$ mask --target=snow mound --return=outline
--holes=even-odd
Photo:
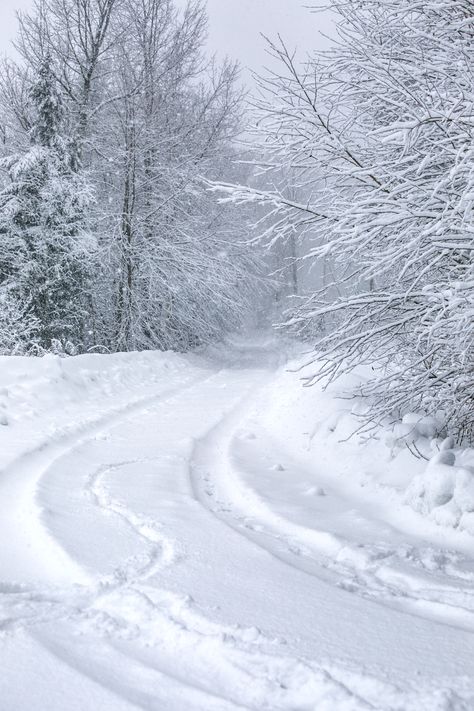
[[[438,441],[439,434],[445,430],[445,424],[441,417],[428,416],[417,413],[408,413],[403,416],[401,421],[396,423],[388,432],[385,436],[386,445],[391,449],[392,453],[399,451],[407,446],[409,447],[414,446],[422,451],[429,451],[433,441]]]
[[[103,418],[110,412],[129,407],[131,403],[143,401],[180,383],[204,369],[204,363],[191,356],[184,357],[174,353],[146,352],[142,353],[121,353],[107,356],[91,354],[65,358],[49,354],[41,358],[0,356],[0,468],[4,469],[20,456],[64,435],[72,428],[76,429]],[[193,371],[189,366],[195,364],[200,366]]]
[[[456,527],[474,534],[474,467],[456,465],[456,455],[449,447],[453,443],[449,440],[442,445],[441,451],[430,460],[425,470],[415,478],[407,490],[405,500],[416,511],[428,516],[435,522],[440,525]]]

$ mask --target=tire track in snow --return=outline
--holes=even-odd
[[[69,644],[76,631],[82,628],[107,640],[107,654],[122,656],[112,645],[122,639],[132,640],[142,638],[154,617],[160,632],[171,629],[174,636],[189,628],[197,639],[219,638],[254,637],[256,632],[214,626],[190,612],[190,601],[145,585],[148,578],[165,566],[173,563],[176,557],[172,542],[161,534],[159,525],[148,518],[136,514],[110,495],[102,484],[102,477],[130,464],[154,461],[134,459],[101,468],[90,476],[87,488],[98,508],[118,517],[128,525],[152,550],[141,557],[127,562],[111,574],[90,585],[76,584],[66,588],[55,586],[32,587],[13,583],[0,583],[0,636],[26,629],[44,647],[78,671],[111,690],[117,692],[117,683],[107,683],[107,672],[99,662],[95,670],[83,664],[85,660],[75,655]],[[179,686],[179,696],[187,697],[186,711],[191,699],[203,701],[199,707],[206,711],[238,711],[244,707],[228,702],[221,696],[170,671],[162,672],[157,668],[152,670],[153,684],[146,677],[146,663],[136,663],[134,673],[144,675],[141,684],[149,689],[137,694],[137,689],[128,685],[125,676],[118,684],[121,694],[137,707],[162,709],[154,687],[156,680],[174,680]],[[128,417],[151,405],[167,402],[185,390],[201,385],[218,376],[215,372],[207,377],[198,379],[184,387],[174,388],[155,396],[143,398],[120,411],[94,422],[91,428],[80,427],[81,438],[66,446],[73,433],[56,443],[64,446],[42,472],[42,477],[47,476],[48,469],[63,457],[71,456],[76,448],[86,443],[85,433],[91,438],[98,433],[96,425],[100,424],[100,431],[121,423]],[[54,633],[49,635],[46,625],[53,622],[68,627],[68,644],[60,646]],[[144,605],[150,608],[142,627],[138,623],[139,611]],[[142,706],[139,698],[146,699],[146,704]]]
[[[248,709],[253,711],[302,708],[314,709],[313,699],[319,698],[322,703],[335,703],[340,708],[349,711],[366,711],[375,708],[344,687],[343,682],[333,680],[328,672],[303,661],[287,658],[278,653],[273,656],[258,651],[259,643],[269,643],[256,628],[245,629],[213,623],[193,611],[193,602],[145,584],[151,577],[163,567],[163,559],[159,559],[155,549],[141,566],[125,566],[121,585],[106,591],[97,598],[94,608],[106,613],[105,627],[109,628],[111,621],[119,621],[120,634],[128,627],[131,638],[147,639],[151,645],[157,638],[168,639],[161,654],[162,662],[157,671],[164,673],[187,686],[232,704],[232,708]],[[88,488],[98,506],[124,520],[145,543],[161,547],[165,539],[167,546],[166,564],[172,564],[175,560],[174,547],[170,541],[163,538],[155,522],[132,511],[122,502],[111,496],[102,479],[128,464],[153,462],[148,459],[120,463],[111,467],[104,467],[90,477]],[[198,681],[201,675],[206,680],[206,670],[214,665],[214,676],[222,677],[220,694],[216,694],[207,681]],[[181,676],[174,670],[179,669],[181,660],[189,656],[192,649],[193,665],[198,667],[198,671],[189,669]],[[304,698],[304,705],[300,705],[299,697]],[[252,691],[243,693],[245,686]],[[195,678],[192,685],[189,677]]]
[[[4,495],[6,481],[12,482],[12,496],[9,500],[10,506],[15,509],[15,496],[19,485],[23,497],[26,483],[27,501],[21,504],[29,516],[34,515],[34,531],[41,546],[52,548],[55,555],[80,582],[66,585],[51,583],[36,585],[0,580],[0,633],[15,631],[42,623],[76,616],[77,609],[83,610],[88,607],[101,589],[113,585],[113,576],[94,583],[64,551],[48,530],[42,519],[41,507],[36,500],[39,482],[47,476],[49,470],[63,458],[71,456],[75,450],[95,438],[98,434],[108,430],[154,404],[168,401],[179,393],[203,383],[216,376],[213,372],[136,400],[110,410],[101,416],[65,429],[51,441],[46,441],[20,457],[2,475],[1,484]],[[10,536],[3,538],[9,545],[19,533],[12,529]],[[31,553],[27,553],[24,564],[28,572]],[[170,556],[169,543],[163,549],[163,556]],[[30,549],[32,532],[30,528],[26,544]],[[116,571],[117,580],[123,579],[123,571]]]
[[[323,531],[313,531],[319,554],[315,559],[314,551],[307,551],[293,530],[289,536],[286,520],[277,516],[257,497],[266,514],[259,520],[254,511],[235,504],[233,497],[228,495],[230,487],[232,494],[240,493],[239,504],[256,496],[252,490],[243,490],[241,482],[232,477],[223,492],[221,482],[229,476],[230,450],[236,430],[248,414],[266,383],[249,397],[245,397],[203,437],[195,441],[189,469],[190,481],[194,497],[210,514],[245,538],[252,545],[256,545],[291,568],[318,578],[325,583],[339,584],[341,574],[347,575],[347,567],[332,567],[333,558],[345,547],[336,537]],[[285,656],[281,649],[276,649],[273,662],[281,665],[287,678],[298,679],[300,665],[304,665],[314,681],[314,685],[345,692],[344,700],[332,695],[319,699],[315,690],[312,703],[308,698],[308,705],[293,701],[281,708],[321,710],[372,709],[376,711],[467,711],[473,700],[469,689],[462,695],[459,688],[443,687],[441,682],[435,690],[431,687],[424,689],[421,683],[417,689],[403,690],[364,673],[352,672],[346,669]],[[273,710],[281,706],[269,706]],[[274,526],[268,525],[269,518]]]
[[[287,656],[281,644],[275,644],[274,653],[267,651],[273,640],[266,640],[258,630],[231,627],[211,622],[196,611],[192,600],[169,593],[153,585],[152,577],[159,569],[160,561],[172,564],[173,544],[162,560],[163,542],[159,526],[148,518],[137,514],[108,492],[104,479],[129,461],[96,470],[89,480],[89,490],[99,509],[118,517],[141,537],[148,552],[139,560],[126,561],[124,566],[92,586],[77,586],[72,590],[29,591],[17,588],[9,592],[14,595],[30,596],[31,614],[29,621],[34,627],[34,637],[61,660],[136,706],[151,711],[186,711],[197,709],[204,711],[229,711],[236,708],[257,711],[369,711],[393,710],[414,711],[456,711],[462,708],[448,690],[441,705],[430,692],[412,699],[398,690],[365,676],[350,675],[345,670],[329,668],[308,661]],[[174,696],[172,701],[160,695],[160,687],[171,684]],[[240,404],[247,409],[247,395],[243,394]],[[56,621],[54,627],[37,623]],[[72,454],[81,441],[64,454]],[[89,645],[80,649],[84,639]],[[220,424],[226,423],[228,416],[224,416]],[[384,707],[377,701],[384,698]]]
[[[328,672],[303,661],[285,658],[281,653],[270,655],[258,650],[261,642],[268,643],[258,630],[229,627],[211,622],[194,611],[192,600],[180,598],[147,583],[152,576],[175,559],[174,545],[163,536],[156,522],[134,512],[122,502],[112,496],[105,485],[104,479],[125,466],[153,461],[149,459],[134,459],[97,469],[88,479],[87,489],[98,509],[120,518],[143,542],[146,552],[141,559],[132,560],[88,590],[82,590],[83,602],[60,599],[52,619],[103,636],[116,653],[124,653],[135,668],[142,669],[146,666],[135,644],[159,647],[150,667],[155,674],[163,675],[208,698],[206,709],[215,708],[209,703],[217,699],[223,708],[249,709],[253,711],[302,708],[314,709],[314,699],[348,711],[364,711],[375,708],[345,688],[342,682],[333,680]],[[54,638],[43,633],[34,635],[48,649],[57,648]],[[123,682],[128,697],[136,703],[136,691]],[[74,657],[73,651],[68,647],[57,654],[61,657]],[[77,657],[72,666],[79,669],[84,665]],[[190,660],[182,673],[178,671],[186,658]],[[156,708],[149,697],[145,708]],[[41,621],[48,620],[43,613]],[[214,669],[210,679],[209,669]]]
[[[207,700],[206,709],[211,708],[209,701],[219,699],[226,702],[225,708],[264,709],[270,686],[279,689],[287,688],[276,679],[262,677],[262,698],[245,706],[225,700],[225,691],[237,679],[237,687],[244,667],[252,669],[255,663],[253,646],[260,636],[257,630],[244,630],[214,624],[192,612],[191,601],[183,600],[146,585],[146,580],[164,564],[173,561],[173,548],[168,542],[163,546],[163,539],[154,523],[134,513],[121,503],[111,497],[102,485],[102,477],[137,459],[100,469],[90,477],[89,490],[99,508],[121,518],[148,544],[154,547],[152,554],[145,554],[142,561],[132,561],[92,586],[76,585],[73,589],[46,588],[42,590],[5,586],[3,604],[10,598],[9,617],[3,627],[4,632],[28,628],[41,644],[51,649],[55,646],[54,637],[48,641],[48,634],[32,632],[34,628],[53,622],[77,628],[84,627],[90,631],[105,635],[114,646],[121,639],[142,641],[147,638],[151,644],[162,636],[170,641],[165,645],[163,666],[167,671],[156,668],[156,673],[176,680],[184,687],[205,695]],[[208,683],[193,682],[169,668],[172,659],[172,668],[179,669],[183,655],[200,656],[200,674],[221,656],[228,657],[230,649],[237,655],[235,660],[227,660],[224,670],[219,672],[224,678],[222,695],[215,694]],[[70,456],[85,440],[81,439],[53,460],[51,466],[60,458]],[[276,702],[270,708],[289,708],[287,701],[281,704]],[[64,651],[65,657],[73,655],[69,649]],[[72,665],[80,669],[80,659]],[[165,561],[162,557],[164,547],[166,551]],[[331,685],[330,692],[334,698],[334,689]],[[176,646],[181,654],[176,657]],[[251,679],[255,683],[255,676],[252,672]],[[242,645],[248,645],[245,653]],[[351,701],[350,709],[356,708]],[[18,614],[12,615],[13,608]],[[47,468],[42,475],[47,476]]]
[[[122,577],[127,583],[136,580],[145,580],[158,571],[174,563],[177,557],[174,543],[161,532],[159,524],[151,518],[135,513],[122,502],[112,496],[103,482],[103,478],[112,475],[124,467],[132,465],[150,464],[157,460],[151,459],[133,459],[111,465],[105,465],[90,476],[86,489],[97,507],[116,516],[126,524],[138,538],[143,539],[144,548],[150,548],[150,552],[144,555],[144,560],[140,563],[132,562],[114,573],[114,577]]]
[[[407,613],[464,629],[474,631],[474,594],[469,584],[472,580],[470,575],[463,589],[444,583],[433,584],[414,573],[399,572],[390,566],[393,549],[386,555],[379,549],[374,556],[363,546],[354,545],[334,534],[296,524],[274,512],[255,491],[247,486],[237,470],[242,465],[235,453],[240,443],[238,432],[249,413],[250,405],[240,403],[203,438],[196,442],[190,469],[190,478],[195,498],[216,517],[251,542],[291,567],[379,604],[387,605]],[[278,462],[278,453],[271,447],[272,457]],[[252,398],[253,404],[259,400],[257,394]]]

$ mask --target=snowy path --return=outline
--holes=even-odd
[[[0,711],[80,711],[145,709],[152,711],[206,711],[234,709],[312,711],[468,711],[474,708],[474,571],[471,541],[462,536],[445,546],[435,531],[421,539],[409,517],[390,521],[390,513],[325,471],[300,448],[290,422],[275,405],[283,385],[280,354],[273,343],[234,344],[233,362],[192,360],[138,398],[71,421],[61,436],[46,440],[5,467],[0,480],[2,548],[0,552]]]

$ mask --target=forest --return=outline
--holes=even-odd
[[[19,11],[12,44],[0,67],[0,711],[474,711],[474,687],[474,1],[468,0],[308,0],[226,0],[1,0],[0,38],[8,4]],[[266,58],[261,66],[249,66],[257,43]],[[299,48],[289,36],[291,27],[312,46]],[[239,59],[226,55],[230,36],[241,49]]]
[[[241,92],[237,85],[237,67],[229,62],[219,65],[203,55],[205,12],[201,4],[191,3],[181,14],[170,0],[95,0],[91,2],[48,0],[21,17],[17,42],[20,60],[6,60],[2,70],[2,166],[5,177],[1,198],[1,233],[3,237],[1,337],[2,352],[40,354],[51,349],[63,353],[128,351],[149,348],[186,350],[236,324],[249,293],[254,259],[244,246],[244,226],[231,209],[222,208],[206,189],[202,180],[233,174],[234,140],[242,117]]]
[[[250,312],[271,310],[271,320],[312,344],[327,363],[316,373],[333,378],[362,362],[373,364],[374,376],[363,386],[375,420],[411,409],[432,414],[442,410],[446,429],[460,439],[472,437],[472,145],[472,56],[470,3],[462,0],[424,2],[332,1],[338,36],[330,50],[298,58],[281,38],[268,41],[272,70],[257,79],[257,89],[250,97],[239,80],[239,67],[229,59],[221,63],[205,54],[206,11],[194,1],[181,10],[169,0],[40,0],[31,12],[20,15],[17,40],[18,59],[4,60],[0,84],[3,187],[0,196],[0,232],[2,236],[0,347],[4,354],[111,352],[150,349],[185,351],[240,326]]]

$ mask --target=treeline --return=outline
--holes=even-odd
[[[267,182],[263,187],[224,186],[233,203],[259,202],[266,211],[266,221],[259,221],[258,232],[267,243],[297,239],[308,246],[302,264],[325,265],[323,282],[289,312],[287,323],[299,333],[317,342],[315,377],[334,378],[362,364],[369,366],[361,391],[371,405],[366,424],[399,417],[408,410],[437,416],[441,429],[472,439],[474,432],[474,10],[472,0],[357,0],[330,0],[337,35],[330,51],[315,54],[303,65],[281,41],[270,46],[277,68],[261,81],[255,125],[256,161]]]
[[[0,77],[1,142],[3,185],[0,195],[0,351],[4,353],[41,353],[48,349],[76,353],[93,349],[108,351],[153,348],[184,349],[215,337],[240,322],[255,281],[255,265],[245,244],[245,218],[232,207],[223,208],[202,181],[233,175],[234,138],[241,130],[242,104],[235,64],[205,58],[206,16],[202,3],[193,1],[179,11],[171,0],[37,0],[33,12],[20,15],[16,48],[19,60],[5,60]]]

